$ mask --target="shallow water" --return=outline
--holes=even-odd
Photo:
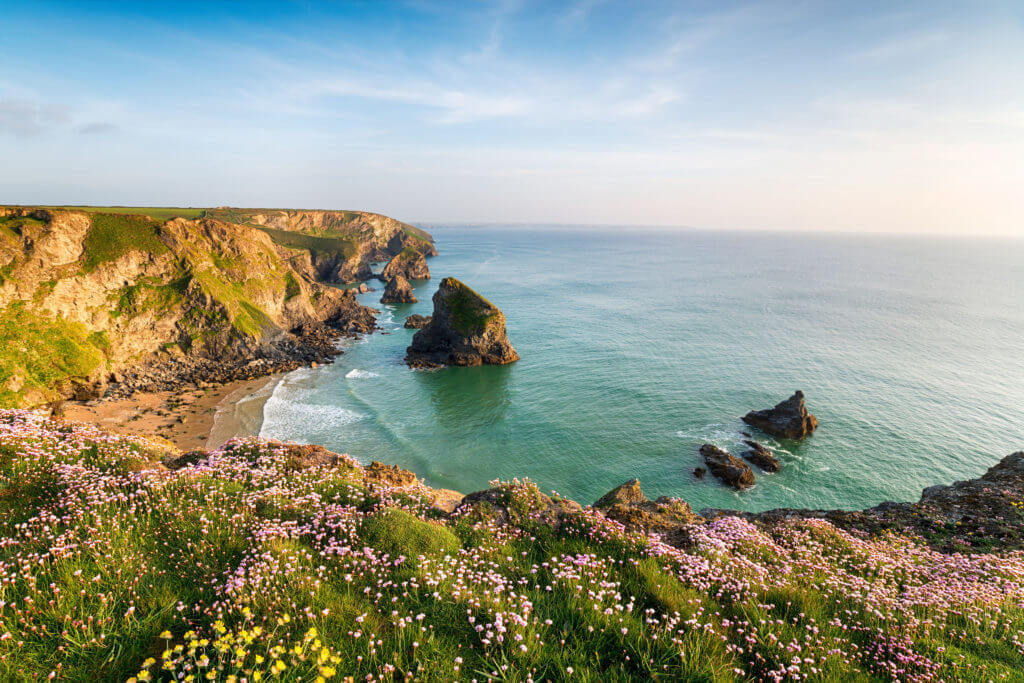
[[[496,478],[529,477],[542,486],[587,503],[628,478],[639,476],[648,495],[678,495],[694,505],[758,510],[781,506],[858,508],[890,499],[916,499],[924,486],[976,476],[1024,442],[1024,242],[705,232],[649,232],[612,228],[574,229],[518,226],[478,228],[430,227],[441,255],[429,261],[434,280],[414,283],[419,304],[379,305],[382,287],[359,300],[381,309],[384,331],[350,344],[334,365],[295,371],[284,378],[265,405],[261,436],[324,444],[366,462],[377,459],[414,470],[430,484],[469,492]],[[429,314],[436,284],[446,275],[458,276],[506,313],[510,338],[522,359],[511,366],[410,371],[401,361],[413,332],[401,326],[411,313]],[[755,488],[738,493],[690,474],[700,462],[697,447],[709,441],[739,453],[743,412],[772,405],[801,388],[821,425],[812,437],[798,443],[759,439],[777,449],[784,469],[773,475],[759,474]]]

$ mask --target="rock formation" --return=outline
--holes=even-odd
[[[711,444],[705,444],[700,447],[700,452],[710,472],[726,484],[738,489],[742,489],[752,486],[755,482],[753,473],[747,464],[723,450]]]
[[[761,444],[751,440],[743,440],[750,449],[743,453],[743,457],[757,465],[763,470],[769,472],[778,472],[781,466],[779,461],[770,450]]]
[[[407,279],[401,275],[396,275],[389,280],[381,299],[381,303],[416,303],[417,300],[413,293],[412,287]]]
[[[431,316],[424,316],[417,314],[408,316],[403,326],[408,329],[421,329],[431,322]]]
[[[421,252],[411,247],[406,247],[389,261],[378,278],[385,282],[398,275],[410,280],[417,279],[430,279],[430,272],[425,257]]]
[[[406,362],[413,367],[437,367],[445,365],[474,366],[484,364],[504,364],[514,362],[519,358],[508,339],[505,327],[505,317],[499,309],[460,281],[450,277],[443,280],[433,298],[434,310],[429,323],[415,334],[407,351]]]
[[[344,281],[326,262],[339,258],[357,271],[374,259],[389,258],[415,243],[432,252],[429,235],[387,217],[357,212],[282,211],[227,209],[183,210],[184,217],[156,219],[149,216],[88,210],[0,207],[0,331],[0,343],[21,342],[34,353],[0,354],[0,406],[33,406],[72,396],[80,399],[127,395],[135,391],[174,389],[184,384],[246,378],[325,361],[338,353],[334,342],[339,336],[359,334],[376,328],[373,310],[358,304],[352,293],[325,285],[319,280]]]
[[[678,530],[680,526],[690,523],[697,519],[689,505],[682,500],[664,497],[651,501],[645,496],[637,479],[633,479],[620,485],[595,502],[593,506],[603,512],[606,516],[623,524],[631,531],[641,531],[647,533],[661,533]]]
[[[766,433],[780,438],[793,439],[800,439],[812,433],[817,428],[817,419],[806,410],[803,392],[798,390],[788,399],[769,409],[750,412],[743,417],[743,421],[757,428]]]

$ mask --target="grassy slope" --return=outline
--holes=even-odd
[[[454,327],[463,334],[482,333],[488,324],[498,316],[497,308],[474,290],[463,283],[453,278],[445,279],[455,283],[455,289],[447,297],[445,301],[449,308],[451,321]]]
[[[165,221],[179,217],[189,219],[196,218],[202,215],[207,209],[199,208],[165,207],[139,207],[107,206],[103,207],[95,206],[41,206],[36,208],[42,208],[58,210],[80,211],[89,213],[121,214],[126,215],[147,216],[156,220]]]
[[[484,506],[447,516],[429,510],[417,494],[368,485],[356,464],[300,470],[282,449],[251,442],[173,475],[135,472],[156,455],[140,440],[110,438],[87,426],[70,429],[15,412],[0,415],[0,614],[0,679],[41,680],[54,670],[65,680],[186,677],[207,680],[383,679],[450,680],[746,680],[799,677],[805,680],[1021,679],[1024,578],[1021,556],[941,556],[899,536],[859,540],[820,522],[792,522],[765,533],[735,518],[692,527],[687,551],[631,534],[591,511],[573,513],[557,528],[538,512],[543,499],[529,484],[502,484],[494,500],[509,511],[509,523],[499,522]]]
[[[0,310],[0,407],[14,407],[28,393],[47,400],[58,398],[53,386],[65,378],[86,376],[103,362],[106,344],[103,336],[89,333],[83,325],[37,313],[24,302],[18,302]],[[20,388],[15,392],[12,382],[20,384]]]

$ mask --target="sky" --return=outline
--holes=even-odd
[[[411,222],[617,224],[751,230],[894,232],[1024,236],[1024,4],[1021,0],[954,2],[657,2],[633,1],[365,2],[0,2],[0,203],[341,208],[377,211]]]

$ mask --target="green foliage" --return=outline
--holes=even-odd
[[[456,329],[464,334],[480,334],[486,329],[487,325],[497,317],[498,309],[486,299],[464,284],[453,278],[445,280],[454,283],[455,287],[454,291],[449,293],[445,301],[449,309],[451,322]]]
[[[350,258],[357,253],[358,247],[354,239],[342,237],[321,237],[293,231],[282,230],[261,226],[257,226],[259,230],[269,235],[275,243],[288,248],[308,251],[315,256],[322,254],[339,254],[346,258]]]
[[[123,215],[146,216],[155,220],[163,222],[175,218],[193,219],[201,216],[207,210],[202,208],[158,207],[131,207],[115,206],[105,207],[83,206],[47,206],[42,208],[60,210],[79,211],[88,213],[117,214]]]
[[[132,250],[157,255],[170,251],[157,237],[160,222],[142,216],[120,214],[96,213],[91,215],[91,226],[85,240],[82,261],[82,270],[89,273],[101,264],[115,259]]]
[[[363,524],[360,530],[361,536],[371,546],[394,557],[401,555],[411,559],[423,555],[432,555],[455,552],[459,547],[459,540],[451,530],[443,526],[421,520],[403,510],[390,508],[368,518]]]
[[[285,300],[288,301],[301,294],[301,287],[291,271],[285,273]]]
[[[104,361],[103,349],[107,346],[102,339],[91,335],[82,324],[32,311],[26,302],[15,302],[0,312],[0,407],[15,407],[28,397],[33,397],[35,403],[56,398],[54,385],[69,378],[86,377]]]

